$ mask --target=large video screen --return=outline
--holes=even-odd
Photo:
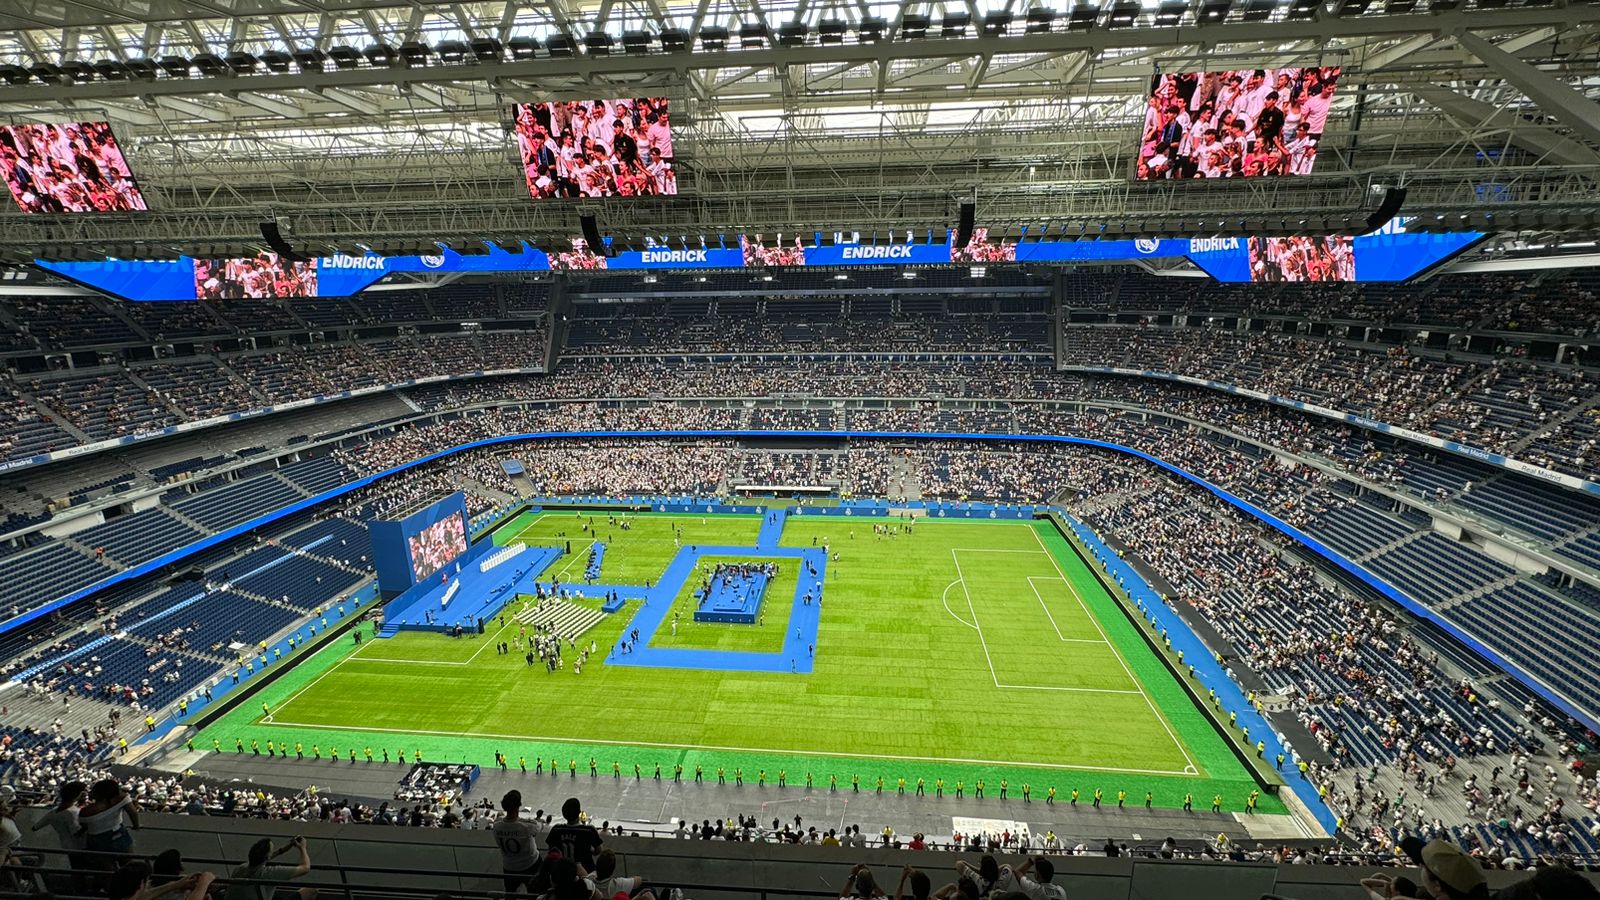
[[[416,581],[421,582],[467,551],[467,546],[464,522],[460,514],[456,513],[436,522],[409,538],[410,557]]]
[[[986,227],[975,228],[967,245],[951,248],[951,262],[960,263],[1016,262],[1017,247],[1015,243],[1002,240],[990,241]]]
[[[148,207],[108,122],[0,125],[0,171],[13,197],[24,212],[35,213],[144,211]]]
[[[1160,74],[1153,77],[1137,159],[1137,180],[1197,179],[1309,175],[1313,169],[1341,69],[1335,66]]]
[[[1271,238],[1253,237],[1247,239],[1251,282],[1347,282],[1356,280],[1354,237],[1331,236]]]
[[[271,252],[263,252],[253,257],[230,259],[195,259],[194,265],[196,299],[212,300],[315,297],[318,292],[318,273],[316,260],[290,262]]]
[[[607,269],[607,259],[603,254],[590,249],[587,240],[580,238],[571,239],[571,250],[553,253],[548,257],[551,269],[557,271],[589,271]]]
[[[740,246],[745,267],[752,268],[792,266],[804,266],[806,261],[805,249],[800,236],[795,234],[789,244],[785,242],[784,235],[780,233],[776,237],[771,246],[767,246],[764,235],[740,235]]]
[[[590,198],[677,195],[677,179],[668,101],[665,97],[583,101],[555,101],[515,105],[515,134],[522,168],[530,194],[535,198]]]

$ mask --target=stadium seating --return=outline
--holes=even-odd
[[[170,503],[174,510],[214,530],[223,530],[246,521],[267,511],[276,509],[302,499],[302,495],[284,481],[272,475],[262,475],[201,493],[191,498]]]
[[[135,342],[140,337],[127,322],[104,301],[86,297],[36,299],[13,296],[6,301],[12,318],[24,325],[28,333],[38,338],[49,347],[67,349]]]
[[[15,615],[63,595],[74,589],[110,576],[114,570],[62,542],[54,542],[26,552],[0,557],[0,584],[5,585],[4,608],[9,615]]]
[[[337,463],[334,458],[325,456],[306,459],[281,466],[278,471],[280,475],[312,494],[319,494],[339,486],[352,479],[352,475]]]
[[[1585,708],[1600,708],[1600,664],[1593,650],[1600,640],[1600,613],[1577,607],[1534,584],[1518,582],[1466,600],[1446,611],[1446,616],[1459,620],[1469,632],[1482,635],[1494,648],[1506,651],[1512,660]]]
[[[93,374],[31,380],[26,387],[30,393],[47,403],[65,419],[93,440],[103,440],[160,428],[177,423],[180,419],[148,389],[135,383],[123,371],[104,371]]]
[[[311,556],[296,553],[286,555],[281,562],[256,574],[238,578],[234,583],[239,589],[308,610],[319,606],[338,593],[359,581],[363,576]]]
[[[188,419],[199,420],[264,406],[265,402],[250,390],[247,384],[234,377],[213,358],[192,358],[139,367],[133,371],[156,392],[167,405],[180,409]]]
[[[156,507],[139,512],[117,517],[73,535],[74,540],[90,548],[103,548],[108,557],[126,566],[132,566],[160,556],[193,542],[203,536],[203,532],[197,530]]]
[[[131,627],[128,633],[209,658],[224,664],[239,655],[229,645],[238,645],[248,648],[273,635],[306,616],[306,609],[259,601],[228,590],[208,592],[200,600],[169,616]]]
[[[1431,605],[1438,605],[1453,597],[1459,596],[1512,576],[1515,571],[1510,567],[1492,560],[1439,534],[1429,532],[1380,553],[1365,562],[1366,566],[1406,592]]]

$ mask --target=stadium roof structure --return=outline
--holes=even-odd
[[[577,215],[594,212],[617,235],[858,230],[864,235],[954,226],[958,203],[975,199],[978,223],[1002,231],[1053,222],[1348,213],[1377,184],[1405,184],[1410,212],[1498,211],[1553,235],[1590,227],[1600,197],[1600,4],[1575,0],[1078,0],[1056,7],[998,0],[935,3],[876,0],[547,0],[497,3],[360,0],[40,0],[0,8],[0,117],[12,121],[111,120],[151,207],[129,215],[0,215],[0,253],[34,254],[43,246],[126,244],[187,250],[197,241],[259,241],[258,223],[279,217],[301,245],[320,249],[472,237],[533,239],[549,245],[578,233]],[[1149,84],[1154,72],[1334,64],[1345,67],[1314,176],[1218,182],[1136,183],[1130,177]],[[516,101],[662,95],[672,99],[681,196],[584,202],[530,200],[522,183],[509,124]]]

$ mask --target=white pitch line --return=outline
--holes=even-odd
[[[1054,618],[1037,587],[1032,576],[1027,576],[1026,580],[1034,593],[1057,635],[1060,640],[1066,640]]]
[[[977,617],[959,562],[957,550],[952,548],[952,557],[955,563],[961,584],[973,617],[973,626],[978,632],[985,656],[989,666],[994,683],[998,689],[1021,689],[1076,693],[1133,694],[1142,694],[1142,688],[1137,691],[1130,690],[1037,685],[1011,685],[1000,682],[987,647],[985,638]]]
[[[1075,687],[1036,685],[1018,685],[997,683],[997,686],[1003,689],[1031,690],[1061,692],[1106,694],[1123,695],[1138,695],[1142,692],[1135,690]]]
[[[982,649],[991,672],[992,679],[997,688],[1001,686],[996,672],[980,625],[959,562],[959,558],[956,549],[952,549],[951,553],[963,591],[968,603],[974,629],[978,632]]]
[[[1161,724],[1186,761],[1188,768],[1197,772],[1198,768],[1186,748],[1178,738],[1172,728],[1143,687],[1117,646],[1111,642],[1091,610],[1061,568],[1054,555],[1050,553],[1035,528],[1030,527],[1028,530],[1039,544],[1041,550],[1048,555],[1052,565],[1078,601],[1101,636],[1110,647],[1132,683],[1136,686],[1154,715]]]
[[[972,623],[960,618],[948,605],[947,598],[950,589],[956,585],[963,583],[959,578],[950,583],[945,589],[941,596],[941,601],[950,616],[960,623],[970,628],[977,628]]]
[[[341,661],[338,665],[351,661],[364,662],[368,661],[395,664],[437,666],[449,666],[462,667],[467,666],[468,662],[454,661],[444,661],[420,659],[406,659],[379,657],[357,656],[351,656]]]
[[[278,704],[280,710],[289,705],[299,696],[336,670],[352,657],[348,656],[339,660],[322,673]]]
[[[1065,637],[1061,631],[1035,583],[1036,580],[1056,582],[1062,579],[1045,576],[1027,576],[1026,579],[1057,634],[1060,641],[1072,643],[1106,644],[1104,640]]]
[[[348,726],[277,721],[279,726],[335,731],[361,731],[400,734],[416,734],[446,737],[472,737],[502,740],[551,742],[566,744],[588,744],[629,747],[648,747],[665,749],[817,756],[851,759],[867,759],[966,764],[1151,775],[1184,775],[1190,772],[1175,770],[1161,770],[962,758],[955,758],[801,749],[782,749],[587,738],[576,738],[570,735],[556,736],[487,733],[463,731],[433,731],[410,728],[388,728],[364,725]]]

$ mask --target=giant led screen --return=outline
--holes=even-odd
[[[428,526],[408,539],[411,560],[416,581],[421,582],[467,551],[465,524],[460,514],[455,513]]]
[[[536,199],[570,199],[677,195],[677,173],[668,99],[659,97],[648,98],[522,103],[515,105],[515,134],[521,167],[529,192]]]
[[[147,210],[146,202],[108,122],[103,121],[50,124],[20,124],[0,125],[0,173],[16,203],[27,213],[113,212]]]
[[[1135,175],[1138,180],[1178,180],[1310,175],[1315,165],[1341,69],[1335,66],[1160,74],[1153,77],[1139,144]]]
[[[318,269],[316,259],[292,262],[272,252],[262,252],[252,257],[225,259],[194,259],[195,296],[201,300],[220,300],[254,298],[287,298],[314,297],[318,295]]]

